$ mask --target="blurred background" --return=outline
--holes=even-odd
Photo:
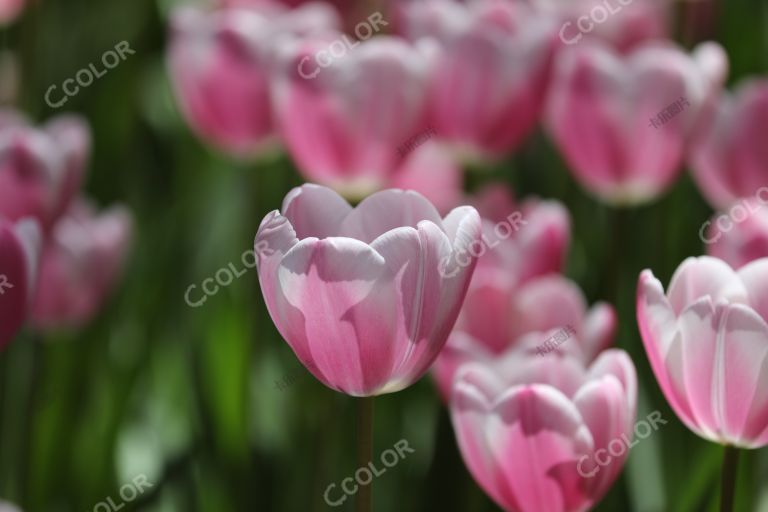
[[[277,151],[252,160],[234,159],[206,145],[191,133],[178,108],[166,64],[170,12],[181,0],[30,0],[16,20],[2,29],[4,99],[38,124],[64,111],[80,114],[90,123],[93,144],[83,189],[100,208],[121,202],[133,214],[133,236],[122,274],[98,314],[80,328],[38,332],[25,328],[0,356],[0,497],[27,511],[89,511],[110,496],[119,507],[119,489],[142,474],[152,485],[122,510],[175,511],[317,511],[329,508],[322,496],[327,485],[352,474],[354,467],[354,401],[321,385],[303,368],[277,332],[263,303],[255,270],[245,268],[242,260],[265,213],[278,208],[289,189],[304,182],[289,155]],[[715,511],[722,450],[686,430],[668,406],[652,374],[638,334],[634,309],[636,281],[640,270],[650,267],[664,284],[684,257],[704,253],[698,230],[713,213],[687,173],[654,203],[627,210],[601,204],[577,185],[551,141],[539,127],[518,150],[484,169],[466,168],[464,189],[470,192],[489,182],[507,182],[518,198],[533,194],[562,201],[572,215],[572,238],[565,274],[581,286],[590,303],[603,299],[615,305],[620,319],[616,345],[628,351],[637,366],[641,388],[638,418],[658,409],[669,424],[634,448],[619,480],[595,510],[672,511]],[[473,481],[461,460],[447,413],[429,376],[404,391],[376,399],[375,454],[406,438],[415,451],[407,461],[376,480],[373,491],[376,511],[488,511],[497,509]],[[729,83],[768,71],[768,1],[730,0],[718,4],[712,25],[713,37],[727,49],[731,64]],[[95,61],[123,40],[136,52],[56,110],[44,102],[46,91]],[[738,510],[768,512],[768,452],[764,449],[743,452],[737,493]],[[190,306],[184,293],[231,264],[245,273],[196,306]],[[353,499],[337,509],[351,511]],[[695,2],[680,2],[677,11]]]

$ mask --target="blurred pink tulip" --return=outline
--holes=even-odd
[[[407,22],[417,26],[411,29],[410,37],[431,36],[438,40],[435,68],[431,75],[429,96],[430,102],[430,121],[440,138],[450,142],[459,154],[470,160],[495,158],[515,149],[532,130],[539,118],[547,88],[556,38],[555,27],[550,19],[539,15],[521,3],[484,0],[463,5],[455,2],[433,2],[416,3],[407,11],[413,19]]]
[[[271,10],[229,9],[210,11],[184,7],[174,13],[168,56],[168,63],[177,100],[189,124],[199,137],[226,152],[240,158],[250,157],[267,150],[276,143],[271,108],[270,77],[273,71],[275,49],[281,45],[283,40],[307,31],[331,29],[339,22],[330,8],[319,5],[309,5],[305,8],[287,12]]]
[[[607,47],[585,42],[560,54],[548,106],[548,125],[552,136],[578,181],[593,194],[610,203],[621,205],[632,205],[653,200],[671,186],[681,170],[685,153],[698,125],[705,119],[726,74],[728,60],[721,47],[714,43],[706,43],[696,48],[690,57],[674,46],[655,44],[644,45],[626,56],[620,56]]]
[[[533,279],[518,288],[506,288],[494,285],[490,279],[477,282],[482,274],[479,264],[476,272],[456,327],[435,364],[435,379],[443,397],[448,397],[456,371],[464,364],[474,361],[490,361],[512,348],[524,348],[530,351],[549,351],[547,341],[555,337],[566,339],[556,350],[578,358],[587,364],[612,343],[616,330],[617,318],[613,307],[605,303],[598,303],[588,310],[585,298],[576,284],[560,275],[553,274]]]
[[[0,351],[8,344],[26,319],[30,303],[32,298],[37,270],[41,239],[41,233],[37,222],[31,219],[25,219],[14,224],[0,217]]]
[[[283,139],[299,169],[306,179],[332,187],[350,197],[363,197],[388,185],[392,176],[403,163],[402,146],[426,131],[425,114],[426,79],[428,60],[423,52],[400,39],[384,36],[362,41],[349,42],[355,47],[344,47],[344,35],[335,35],[303,41],[284,51],[279,73],[275,81],[275,105]]]
[[[12,111],[0,112],[0,214],[12,220],[32,216],[40,221],[44,229],[48,230],[58,217],[67,209],[83,180],[90,150],[90,133],[87,124],[79,117],[64,115],[54,118],[40,128],[32,127],[19,115]]]
[[[686,259],[675,272],[666,294],[660,282],[647,269],[640,275],[637,300],[637,318],[645,348],[656,378],[666,398],[681,421],[696,434],[710,441],[745,448],[758,448],[768,444],[768,335],[768,257],[746,265],[736,272],[723,261],[706,256]]]
[[[31,320],[34,326],[40,330],[81,327],[95,315],[102,306],[121,272],[130,241],[133,225],[130,213],[124,207],[114,207],[97,214],[90,205],[81,200],[75,203],[68,213],[57,222],[43,251],[36,296],[32,307]]]
[[[354,209],[332,190],[316,185],[304,185],[291,191],[283,202],[282,213],[274,210],[262,222],[255,239],[260,284],[270,314],[278,329],[304,366],[326,386],[353,396],[370,396],[398,391],[411,385],[426,372],[443,346],[460,310],[475,264],[475,257],[462,261],[457,255],[466,253],[469,245],[478,241],[481,233],[480,218],[472,207],[457,207],[443,219],[426,199],[413,191],[387,190],[368,197]]]
[[[627,457],[632,437],[636,411],[637,382],[635,369],[629,356],[623,350],[605,350],[588,369],[578,358],[552,353],[542,357],[514,350],[496,361],[483,364],[468,364],[460,370],[453,387],[451,402],[451,415],[460,450],[466,465],[479,486],[504,510],[510,512],[582,512],[597,504],[617,478]],[[614,456],[616,443],[621,443],[618,455]]]
[[[721,214],[714,216],[708,225],[708,231],[703,240],[708,243],[708,254],[723,260],[735,269],[739,268],[755,260],[768,257],[768,193],[764,205],[757,201],[747,202],[741,206],[742,210],[730,210],[740,212],[729,215]],[[733,208],[739,208],[738,204]]]
[[[698,138],[692,150],[690,160],[694,176],[702,192],[714,208],[725,209],[739,198],[754,197],[759,191],[768,202],[768,145],[764,142],[768,128],[768,79],[754,80],[742,84],[733,95],[723,94],[713,123],[709,124],[702,137]]]
[[[27,0],[0,0],[0,24],[7,24],[13,21],[17,18],[24,8]]]

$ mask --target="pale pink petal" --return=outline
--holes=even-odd
[[[591,498],[576,468],[577,461],[585,454],[590,453],[594,446],[592,436],[575,405],[556,389],[549,386],[535,384],[510,389],[498,399],[485,427],[486,442],[493,447],[492,454],[503,478],[504,487],[519,505],[519,510],[530,511],[540,510],[565,511],[576,509]],[[511,508],[513,503],[507,502],[506,507]]]
[[[363,200],[343,221],[339,228],[339,235],[351,237],[369,243],[381,235],[392,229],[403,226],[416,227],[420,221],[427,220],[442,228],[443,224],[439,214],[433,205],[421,195],[413,191],[390,189],[372,195]]]
[[[321,240],[307,238],[294,245],[283,258],[277,270],[277,277],[280,289],[272,316],[281,333],[300,359],[317,378],[330,387],[354,396],[374,395],[386,384],[395,363],[393,341],[397,324],[396,291],[393,283],[387,281],[387,268],[383,257],[366,244],[350,238],[328,238]]]
[[[683,309],[700,298],[709,295],[714,303],[724,298],[745,301],[746,291],[741,285],[734,270],[728,265],[720,260],[705,256],[695,258],[689,257],[678,267],[671,280],[667,294],[670,303],[676,315],[680,314]]]
[[[305,184],[300,187],[294,188],[285,198],[282,205],[282,213],[290,222],[298,238],[315,237],[320,239],[337,235],[341,224],[353,208],[342,197],[332,190],[321,186],[310,184]]]

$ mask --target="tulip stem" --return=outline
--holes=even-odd
[[[374,406],[373,397],[362,397],[357,400],[358,404],[358,418],[357,429],[358,451],[357,456],[358,468],[367,468],[369,464],[373,459],[373,420]],[[358,492],[357,507],[357,512],[372,512],[372,482],[367,485],[361,485]]]
[[[732,512],[734,501],[737,469],[738,467],[739,449],[733,446],[727,445],[724,449],[724,455],[722,469],[721,492],[721,512]]]

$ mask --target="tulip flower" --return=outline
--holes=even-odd
[[[555,274],[534,278],[522,286],[503,288],[481,272],[481,258],[456,327],[436,362],[434,373],[437,385],[443,397],[448,397],[457,370],[464,364],[474,361],[491,361],[513,348],[524,348],[539,354],[557,350],[578,358],[586,365],[611,344],[616,331],[617,319],[613,307],[605,303],[596,303],[589,311],[582,292],[574,282]],[[502,273],[498,272],[497,279],[502,282]],[[481,276],[489,279],[480,281]]]
[[[768,259],[764,258],[750,263],[736,272],[726,262],[706,256],[686,259],[676,271],[666,294],[660,282],[647,269],[641,274],[638,287],[637,318],[646,351],[657,379],[668,401],[682,422],[695,433],[710,441],[746,448],[757,448],[768,444],[768,397],[762,392],[768,375],[768,295]]]
[[[715,216],[707,225],[708,229],[704,239],[707,244],[707,250],[708,254],[724,261],[736,270],[755,260],[768,257],[768,196],[764,205],[757,201],[745,201],[742,205],[737,204],[730,209],[730,216],[723,213]]]
[[[741,85],[732,95],[725,93],[720,100],[714,122],[710,123],[702,136],[696,140],[690,158],[693,175],[703,194],[714,208],[725,209],[738,199],[759,196],[764,202],[768,202],[768,149],[764,143],[768,117],[768,79],[749,81]]]
[[[81,327],[89,321],[103,305],[121,271],[132,233],[132,219],[128,210],[118,206],[97,214],[91,205],[81,200],[75,203],[68,213],[55,225],[50,238],[43,250],[37,293],[32,306],[31,321],[34,327],[43,331],[66,328],[71,329]]]
[[[640,275],[637,299],[637,315],[640,331],[651,366],[665,396],[680,420],[692,431],[702,438],[725,445],[722,477],[721,510],[732,510],[739,448],[758,448],[768,445],[768,395],[764,392],[768,376],[768,258],[759,259],[735,271],[726,263],[712,256],[686,259],[674,274],[666,294],[660,282],[647,269]]]
[[[0,217],[0,351],[8,344],[26,319],[30,303],[34,290],[41,239],[41,234],[37,222],[31,219],[25,219],[14,224]]]
[[[430,120],[439,138],[449,142],[458,153],[470,160],[482,160],[500,157],[516,148],[533,129],[540,116],[547,87],[556,38],[552,19],[539,15],[522,3],[489,1],[483,0],[463,5],[451,2],[433,2],[415,3],[407,12],[411,18],[407,23],[418,26],[410,29],[411,37],[427,36],[436,38],[439,42],[435,57],[435,67],[430,79]]]
[[[331,189],[315,185],[305,185],[291,191],[284,200],[281,211],[272,211],[262,222],[255,239],[259,278],[266,305],[276,326],[304,366],[327,387],[354,396],[370,396],[399,391],[411,385],[427,371],[446,341],[461,307],[476,261],[468,252],[471,244],[479,242],[481,231],[479,215],[472,207],[456,207],[444,219],[426,199],[413,191],[385,190],[366,198],[354,209]]]
[[[321,5],[311,5],[304,8],[288,12],[234,8],[209,11],[186,7],[181,8],[174,13],[168,57],[168,63],[176,96],[186,120],[199,137],[216,147],[236,157],[243,158],[264,152],[275,144],[271,99],[270,77],[273,72],[275,48],[280,46],[285,38],[307,31],[329,29],[337,25],[337,19],[331,10]]]
[[[68,207],[82,182],[90,149],[90,133],[87,125],[81,118],[68,115],[58,116],[39,128],[31,127],[24,118],[12,111],[0,112],[0,214],[13,221],[28,216],[37,218],[46,232],[55,221]]]
[[[652,200],[664,192],[678,176],[686,151],[699,123],[705,119],[726,72],[727,60],[722,48],[714,43],[701,44],[690,57],[676,47],[660,44],[647,44],[636,49],[628,55],[620,56],[607,47],[586,41],[560,54],[547,109],[549,131],[575,177],[582,185],[599,198],[616,205],[634,205]]]
[[[402,147],[428,130],[425,117],[426,77],[429,62],[426,51],[393,37],[380,36],[362,42],[345,40],[342,34],[313,38],[286,47],[281,55],[280,71],[274,79],[275,104],[281,135],[300,172],[309,180],[331,187],[350,197],[364,197],[373,191],[385,188],[404,162]]]
[[[450,406],[453,425],[464,462],[477,483],[502,509],[509,512],[583,511],[597,505],[620,473],[630,448],[636,411],[637,386],[635,369],[628,355],[620,350],[612,349],[602,353],[589,368],[577,358],[554,352],[542,357],[515,350],[496,361],[483,364],[471,363],[461,367],[453,385]]]

